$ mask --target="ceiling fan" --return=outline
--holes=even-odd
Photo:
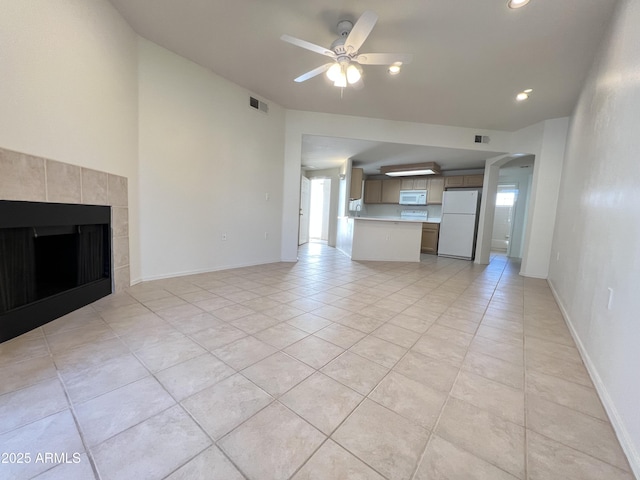
[[[371,11],[365,11],[354,24],[347,20],[340,21],[337,26],[339,37],[334,41],[329,49],[320,46],[285,34],[281,36],[281,40],[306,49],[330,57],[333,61],[305,73],[294,79],[295,82],[302,82],[326,72],[329,79],[334,82],[334,86],[343,87],[361,82],[362,72],[362,65],[388,65],[390,74],[398,74],[401,66],[411,62],[413,56],[409,54],[385,53],[366,53],[360,54],[359,50],[371,32],[378,19],[377,15]]]

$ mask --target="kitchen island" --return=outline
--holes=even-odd
[[[420,262],[422,227],[422,221],[402,219],[398,217],[354,217],[353,234],[351,257],[354,260],[392,261],[413,262]]]

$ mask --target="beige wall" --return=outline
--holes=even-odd
[[[640,101],[640,3],[636,0],[623,0],[619,4],[609,32],[598,54],[575,109],[568,136],[552,250],[549,280],[577,341],[578,345],[636,475],[640,478],[640,384],[637,377],[640,363],[640,294],[640,166],[638,145]]]
[[[141,235],[142,280],[280,261],[280,252],[284,142],[284,109],[270,102],[268,115],[249,106],[249,92],[194,63],[141,38],[138,45],[139,63],[139,144],[141,211],[140,221]],[[224,233],[228,240],[221,240]]]
[[[107,0],[88,0],[24,1],[0,0],[0,147],[6,149],[60,162],[75,167],[53,168],[48,173],[64,177],[92,170],[108,173],[128,180],[131,273],[135,277],[139,277],[137,125],[137,72],[136,35]],[[71,201],[77,201],[78,191],[57,191],[52,183],[49,200],[67,198]],[[7,173],[0,170],[0,177]]]

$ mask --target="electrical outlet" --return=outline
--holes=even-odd
[[[610,286],[608,289],[608,291],[609,293],[607,305],[607,310],[611,310],[613,306],[614,291],[613,290]]]
[[[269,201],[270,197],[270,195],[267,191],[267,193],[265,193],[265,200],[268,201]]]
[[[264,232],[264,236],[265,240],[268,240],[268,232]]]
[[[222,233],[221,238],[222,241],[226,241],[227,239],[227,235],[226,233]]]

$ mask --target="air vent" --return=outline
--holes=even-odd
[[[269,110],[268,104],[250,96],[249,99],[249,103],[252,108],[256,109],[265,113],[268,113],[268,108]]]
[[[476,135],[475,135],[474,139],[474,143],[484,143],[488,144],[490,142],[490,138],[488,136]]]

